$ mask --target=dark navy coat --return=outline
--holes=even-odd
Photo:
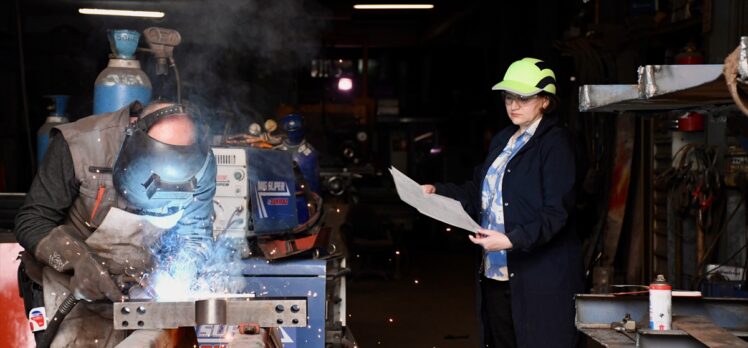
[[[583,291],[583,272],[580,242],[569,221],[575,198],[575,154],[571,132],[557,125],[557,119],[552,116],[544,116],[531,139],[507,164],[502,186],[506,234],[513,246],[508,255],[513,320],[518,347],[573,347],[576,337],[574,295]],[[476,168],[473,179],[461,185],[449,184],[435,184],[438,193],[460,201],[466,210],[476,221],[481,222],[481,188],[488,169],[519,127],[512,125],[499,132],[492,140],[486,162]]]

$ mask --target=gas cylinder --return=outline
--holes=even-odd
[[[150,102],[152,90],[151,82],[147,76],[140,68],[140,63],[134,56],[138,43],[140,35],[137,31],[120,29],[107,31],[112,53],[107,67],[98,76],[95,82],[93,113],[98,114],[116,111],[136,100],[144,105]]]
[[[291,153],[293,161],[297,163],[302,174],[310,190],[319,194],[319,169],[318,152],[311,144],[307,142],[304,136],[303,124],[303,120],[301,116],[297,114],[290,114],[282,119],[282,127],[286,132],[287,136],[279,147],[280,149]],[[297,197],[297,203],[299,222],[302,223],[308,221],[307,203],[305,199]],[[303,190],[299,186],[296,190]]]
[[[69,122],[65,115],[69,96],[65,95],[51,95],[46,98],[50,98],[55,104],[49,107],[50,113],[46,118],[45,123],[40,128],[37,133],[37,163],[41,163],[49,143],[49,132],[54,126]]]
[[[297,162],[304,176],[312,191],[319,193],[319,169],[318,152],[311,144],[307,142],[304,136],[303,123],[302,117],[297,114],[289,114],[282,121],[283,127],[287,134],[287,136],[283,143],[284,150],[291,151],[293,160]]]
[[[655,330],[671,330],[672,314],[672,286],[666,282],[664,275],[657,275],[657,276],[655,281],[649,285],[649,305],[650,329]]]

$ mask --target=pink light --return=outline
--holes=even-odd
[[[350,78],[344,77],[343,77],[338,80],[338,89],[341,91],[350,91],[353,87],[353,82]]]

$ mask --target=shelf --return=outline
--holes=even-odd
[[[582,85],[579,90],[579,110],[583,112],[604,111],[630,111],[665,110],[734,103],[724,80],[722,64],[706,64],[704,65],[649,65],[638,68],[638,84],[626,85]],[[742,37],[740,41],[739,74],[739,80],[748,81],[748,37]]]

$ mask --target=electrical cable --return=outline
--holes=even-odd
[[[696,269],[700,270],[705,266],[706,261],[713,251],[716,246],[722,235],[727,229],[721,227],[729,223],[736,214],[739,209],[743,204],[745,200],[742,197],[741,200],[736,206],[728,218],[724,223],[720,224],[720,232],[714,238],[712,242],[706,252],[703,259],[699,261]],[[705,275],[703,272],[701,275],[697,276],[694,280],[692,284],[692,289],[695,289],[702,282]]]
[[[238,213],[240,213],[244,210],[242,206],[237,206],[234,210],[231,215],[227,221],[226,225],[222,232],[226,232],[234,222],[241,221],[239,220],[234,220],[234,218],[238,216]]]
[[[718,264],[715,268],[709,271],[708,273],[712,273],[719,269],[720,268],[727,265],[727,263],[733,259],[741,252],[748,247],[748,242],[747,242],[727,259],[722,263]]]
[[[80,300],[71,294],[63,300],[57,311],[48,324],[48,327],[42,335],[37,345],[37,348],[49,348],[57,333],[62,322],[65,318],[73,309]]]
[[[716,167],[721,153],[720,149],[702,144],[687,144],[677,150],[673,157],[673,167],[655,176],[655,185],[663,187],[670,187],[671,202],[674,208],[680,215],[693,217],[698,228],[705,234],[709,232],[717,232],[703,254],[698,257],[696,264],[697,273],[690,283],[691,289],[696,289],[701,283],[706,275],[701,269],[713,253],[720,238],[724,232],[723,227],[734,218],[743,201],[737,205],[725,220],[726,214],[723,184]],[[686,239],[682,232],[676,234],[680,239]]]

